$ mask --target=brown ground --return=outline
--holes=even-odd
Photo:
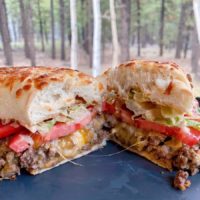
[[[158,53],[158,48],[153,46],[148,46],[150,47],[142,48],[141,56],[142,55],[139,59],[147,59],[152,60],[150,59],[157,60],[172,61],[184,67],[187,72],[191,72],[190,59],[190,52],[188,52],[188,55],[186,59],[182,58],[183,59],[175,59],[174,57],[174,53],[175,55],[174,49],[170,50],[165,50],[164,52],[164,56],[159,58]],[[63,61],[59,59],[59,55],[57,55],[57,59],[53,60],[50,56],[50,53],[44,53],[37,51],[36,57],[36,61],[37,65],[42,66],[65,66],[69,67],[70,63],[69,59],[70,57],[70,53],[68,49],[66,61]],[[79,55],[78,53],[79,63],[79,70],[89,74],[92,74],[92,70],[88,65],[89,61],[89,57],[88,56],[85,52],[80,50]],[[25,58],[24,53],[22,49],[18,49],[20,50],[16,50],[13,52],[14,60],[14,65],[17,66],[28,66],[31,64],[30,63],[29,59]],[[101,70],[102,72],[109,67],[112,66],[112,51],[108,49],[109,45],[106,47],[108,50],[103,52],[102,57],[102,68]],[[4,56],[2,51],[0,51],[0,66],[5,66],[4,61]],[[200,87],[198,86],[198,82],[196,79],[195,83],[196,87],[195,92],[197,96],[200,96]],[[136,51],[137,52],[135,48],[131,48],[131,52],[130,55],[136,55]],[[137,55],[136,57],[132,56],[131,59],[138,59]]]

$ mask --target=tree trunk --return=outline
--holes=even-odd
[[[50,11],[51,17],[51,55],[52,59],[55,59],[56,57],[56,53],[55,38],[55,29],[54,14],[54,0],[51,0],[51,7]]]
[[[181,6],[181,10],[180,14],[179,23],[177,37],[175,58],[181,58],[181,53],[183,48],[184,38],[184,34],[182,33],[184,33],[186,18],[186,12],[188,8],[189,4],[188,2],[184,2],[184,3],[182,2]]]
[[[187,56],[188,49],[190,41],[190,32],[191,32],[188,27],[187,30],[184,43],[184,58],[188,57]]]
[[[93,75],[95,76],[99,75],[101,67],[101,15],[100,4],[100,0],[93,0],[93,8],[94,24],[93,43]]]
[[[24,0],[19,0],[20,10],[22,22],[22,32],[24,40],[24,46],[25,56],[28,58],[30,58],[29,46],[28,42],[29,44],[28,32],[27,27],[28,29],[27,18],[25,10],[25,7]]]
[[[44,27],[44,31],[45,41],[47,45],[49,42],[49,36],[47,28],[47,24],[45,20],[43,21]]]
[[[44,35],[44,31],[42,17],[41,9],[40,4],[40,0],[37,1],[38,12],[39,22],[40,32],[41,46],[41,51],[44,52],[45,50]]]
[[[83,9],[85,9],[85,14],[87,17],[87,22],[85,27],[83,27],[83,47],[86,52],[88,55],[89,61],[89,65],[91,69],[92,67],[92,47],[93,31],[93,24],[92,11],[92,7],[91,0],[85,0],[87,1],[83,1],[85,6]]]
[[[27,35],[28,39],[29,51],[30,54],[31,66],[35,66],[36,64],[35,50],[34,41],[34,34],[33,23],[32,19],[33,19],[32,11],[31,2],[29,1],[27,1],[27,23],[28,37]]]
[[[141,56],[141,51],[140,36],[140,31],[141,27],[140,16],[141,9],[140,8],[140,0],[138,0],[136,1],[137,7],[137,48],[138,46],[137,51],[137,55],[140,56]]]
[[[0,29],[2,38],[4,53],[6,61],[6,65],[11,65],[13,64],[12,49],[10,43],[10,35],[8,27],[7,13],[6,8],[5,2],[4,0],[0,0]]]
[[[14,39],[14,42],[17,43],[18,39],[17,31],[16,26],[16,19],[15,21],[12,17],[11,24],[12,22],[12,27]]]
[[[78,65],[77,59],[78,57],[77,58],[78,44],[78,37],[77,26],[77,22],[76,5],[76,0],[70,0],[70,8],[71,24],[71,66],[73,69],[77,69]]]
[[[199,71],[198,70],[200,66],[199,63],[200,46],[198,41],[198,37],[196,28],[195,26],[192,34],[192,43],[191,48],[192,52],[191,59],[192,72],[196,75]]]
[[[92,64],[93,52],[92,47],[93,49],[92,45],[93,41],[93,24],[92,9],[92,5],[90,1],[91,0],[88,0],[87,3],[87,9],[88,17],[89,21],[88,19],[87,34],[87,41],[89,60],[89,64],[90,68],[92,68]]]
[[[121,53],[121,59],[120,57],[121,62],[123,62],[129,60],[130,56],[129,48],[130,38],[130,24],[131,6],[131,1],[129,0],[121,0],[121,6],[120,10],[121,16],[121,24],[120,22],[121,27],[120,36]]]
[[[195,21],[197,35],[197,37],[200,45],[200,0],[193,0],[193,9]]]
[[[65,44],[65,7],[64,0],[60,0],[59,3],[60,1],[59,5],[60,3],[60,32],[61,36],[60,34],[61,40],[61,60],[65,60],[66,59],[65,52],[65,47],[66,49]]]
[[[159,55],[162,56],[163,56],[164,39],[164,25],[165,9],[165,0],[162,0],[161,3],[160,18],[160,23],[159,38],[159,42],[160,50]]]
[[[113,55],[112,66],[115,67],[119,62],[119,52],[120,52],[118,40],[118,35],[116,21],[116,16],[115,9],[114,0],[110,0],[110,7],[111,23],[112,36],[113,50]]]

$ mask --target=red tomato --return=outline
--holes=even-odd
[[[8,144],[9,148],[18,153],[22,152],[27,149],[28,149],[31,144],[33,144],[33,141],[31,137],[30,136],[28,131],[24,131],[26,132],[22,132],[15,135],[12,138],[9,142]]]
[[[175,135],[174,135],[178,140],[183,142],[183,143],[188,145],[191,146],[192,146],[198,143],[200,138],[200,135],[198,135],[194,134],[194,132],[192,128],[188,128],[188,130],[182,129],[180,127],[179,131],[175,132]]]
[[[0,139],[4,138],[20,131],[23,129],[21,126],[17,127],[18,128],[11,126],[13,125],[7,124],[9,125],[0,125]]]
[[[167,126],[163,125],[150,121],[149,121],[142,119],[135,119],[134,122],[134,126],[138,128],[140,128],[146,130],[150,130],[166,134],[170,135],[173,134],[169,131]]]
[[[114,103],[112,104],[104,101],[102,104],[102,111],[112,114],[115,112],[115,104]]]
[[[111,104],[104,102],[102,107],[104,112],[115,115],[115,117],[121,120],[126,123],[134,126],[141,129],[149,131],[155,131],[164,134],[168,136],[172,136],[176,138],[180,141],[191,146],[198,143],[200,139],[200,131],[196,129],[189,127],[182,128],[180,127],[174,127],[168,126],[140,118],[133,119],[133,113],[130,111],[124,106],[119,106],[115,101],[115,104]]]
[[[93,113],[88,113],[84,118],[77,122],[73,123],[58,123],[51,129],[49,133],[43,135],[45,141],[50,141],[56,139],[60,137],[65,136],[74,132],[82,128],[91,122],[94,114],[95,116],[94,110]]]
[[[14,135],[14,136],[9,142],[9,146],[13,151],[18,152],[16,153],[22,152],[29,148],[30,145],[34,145],[36,148],[40,146],[44,143],[72,133],[82,128],[88,124],[89,123],[90,123],[93,117],[96,113],[97,112],[93,110],[93,111],[89,113],[82,119],[75,123],[68,124],[66,123],[56,123],[56,125],[51,129],[49,133],[45,134],[36,133],[34,134],[31,133],[27,130],[18,134]]]
[[[134,122],[134,126],[141,129],[148,130],[148,131],[150,130],[162,133],[168,136],[173,136],[180,141],[184,143],[189,145],[190,146],[194,146],[192,145],[197,144],[200,138],[200,131],[197,130],[190,127],[181,128],[179,127],[173,127],[167,126],[153,122],[142,119],[135,119]]]

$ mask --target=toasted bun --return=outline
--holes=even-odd
[[[99,79],[106,85],[108,92],[114,89],[118,94],[122,98],[127,99],[130,89],[137,87],[144,95],[148,97],[149,101],[154,102],[159,105],[168,106],[174,108],[180,112],[185,113],[190,112],[192,108],[194,98],[192,88],[191,80],[190,76],[185,74],[181,68],[177,65],[173,63],[169,62],[150,61],[140,60],[132,60],[119,66],[115,68],[110,69],[103,74]]]
[[[80,72],[65,68],[41,67],[12,67],[8,68],[0,68],[0,120],[9,120],[13,119],[17,121],[22,125],[26,127],[29,127],[38,123],[44,120],[51,118],[59,113],[61,109],[65,108],[74,102],[74,97],[77,95],[83,98],[88,102],[99,102],[101,99],[101,93],[103,89],[103,85],[93,78]]]
[[[55,165],[51,167],[38,170],[30,170],[29,172],[30,174],[35,175],[42,173],[51,169],[59,166],[72,160],[79,158],[88,154],[94,151],[103,147],[104,145],[105,147],[106,142],[104,139],[103,142],[100,144],[94,145],[90,150],[84,151],[73,158],[71,159],[64,159]]]
[[[112,138],[112,142],[113,141],[129,151],[130,151],[139,155],[145,158],[155,164],[163,168],[167,169],[171,171],[173,170],[172,165],[172,160],[168,160],[168,159],[163,160],[157,159],[157,158],[153,153],[145,151],[139,151],[131,147],[127,146],[124,144],[123,144],[118,140],[114,138]]]

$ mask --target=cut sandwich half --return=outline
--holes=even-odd
[[[200,147],[199,143],[200,135],[200,120],[198,102],[195,101],[192,90],[192,85],[190,76],[185,74],[179,66],[173,63],[152,61],[137,60],[133,60],[119,66],[114,69],[110,69],[101,76],[99,78],[105,86],[106,90],[104,96],[103,110],[109,124],[112,129],[112,134],[111,139],[125,148],[142,156],[160,166],[169,170],[175,169],[188,171],[192,174],[196,174],[199,170],[200,166]]]
[[[71,160],[87,154],[105,145],[107,134],[102,128],[104,123],[104,117],[100,115],[101,109],[101,94],[103,90],[103,85],[93,78],[80,72],[64,68],[40,67],[14,67],[10,68],[0,68],[0,164],[0,179],[15,178],[22,168],[35,175]]]

